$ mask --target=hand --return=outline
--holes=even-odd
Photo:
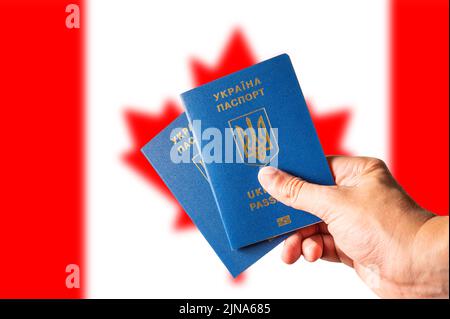
[[[309,212],[321,218],[324,222],[301,229],[286,239],[282,259],[289,264],[295,263],[302,254],[306,260],[313,262],[321,258],[325,260],[344,263],[354,269],[366,284],[381,297],[448,297],[449,293],[449,230],[448,217],[436,216],[419,207],[403,190],[394,179],[385,164],[379,159],[357,157],[329,157],[328,161],[337,186],[323,186],[310,183],[272,167],[265,167],[260,170],[258,177],[261,184],[271,195],[284,204]]]

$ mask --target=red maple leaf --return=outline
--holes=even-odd
[[[139,112],[128,109],[125,114],[126,121],[131,133],[133,141],[132,147],[124,156],[125,162],[148,180],[151,184],[162,192],[177,208],[177,212],[174,225],[177,230],[192,228],[192,222],[140,151],[142,147],[181,113],[181,107],[170,101],[165,103],[161,111],[157,114]],[[215,66],[208,66],[199,60],[194,58],[190,62],[194,86],[198,86],[239,70],[252,65],[257,61],[240,29],[236,29],[231,36]],[[326,154],[346,154],[342,146],[343,135],[351,113],[346,109],[324,114],[316,114],[313,109],[309,106],[314,123],[323,147]],[[245,277],[241,274],[233,283],[241,283]]]

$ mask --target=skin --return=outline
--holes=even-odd
[[[285,242],[282,258],[285,263],[293,265],[302,255],[309,263],[321,259],[333,262],[341,262],[353,268],[364,282],[378,295],[385,298],[449,298],[449,216],[437,216],[421,208],[405,192],[392,176],[384,162],[373,158],[334,156],[327,158],[337,186],[325,186],[313,184],[272,167],[265,167],[260,170],[258,177],[263,188],[279,201],[291,207],[309,212],[321,218],[324,222],[301,229],[289,237]]]

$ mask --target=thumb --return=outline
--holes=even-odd
[[[336,201],[338,194],[338,190],[336,186],[323,186],[307,182],[298,177],[293,176],[274,167],[267,166],[260,169],[258,176],[259,181],[263,188],[275,198],[284,204],[300,210],[308,212],[320,218],[326,222],[329,220],[329,212],[332,211],[336,212]]]

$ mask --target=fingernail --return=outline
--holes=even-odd
[[[270,190],[271,182],[272,184],[273,177],[278,171],[278,169],[274,167],[270,166],[267,166],[260,169],[258,175],[258,179],[261,185],[268,191]]]

